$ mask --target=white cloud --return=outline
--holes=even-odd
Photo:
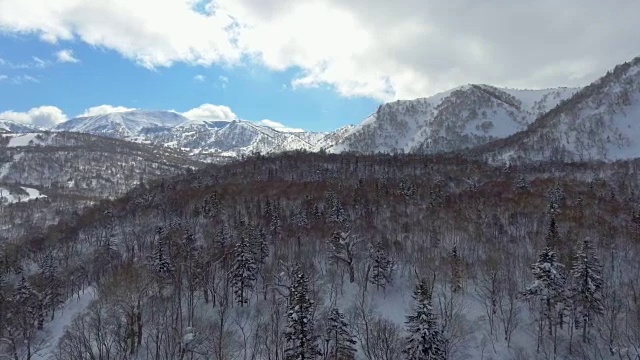
[[[0,113],[0,119],[5,119],[46,128],[49,128],[67,120],[67,117],[62,110],[54,106],[42,106],[30,109],[26,112],[16,112],[11,110]]]
[[[234,120],[238,118],[236,114],[228,107],[223,105],[203,104],[198,107],[191,109],[181,114],[191,120]]]
[[[479,6],[476,0],[429,1],[419,0],[403,0],[399,3],[382,0],[222,0],[210,1],[200,13],[202,2],[194,0],[112,0],[96,1],[74,0],[38,0],[20,1],[0,0],[0,30],[17,33],[35,33],[48,42],[77,39],[94,46],[113,50],[148,68],[169,66],[177,62],[202,65],[221,64],[239,64],[246,58],[249,64],[257,63],[273,70],[299,69],[302,73],[290,83],[294,87],[332,86],[344,96],[367,96],[385,100],[429,95],[461,84],[482,82],[522,88],[585,84],[620,62],[629,60],[640,53],[640,33],[635,14],[640,13],[640,1],[624,1],[578,0],[525,2],[506,0],[488,0]]]
[[[23,74],[24,75],[19,75],[12,77],[12,82],[15,84],[19,85],[27,83],[40,83],[39,79],[29,75]]]
[[[73,53],[73,50],[68,49],[64,49],[55,53],[58,62],[63,63],[77,63],[81,61],[75,57]]]
[[[267,119],[263,119],[263,120],[257,122],[260,124],[274,129],[283,132],[304,132],[305,130],[298,128],[292,128],[288,127],[282,123]]]
[[[38,57],[34,56],[32,57],[33,61],[33,62],[36,68],[45,68],[49,66],[51,64],[50,61],[41,59]]]
[[[161,1],[143,0],[114,0],[96,1],[74,0],[45,0],[11,1],[1,0],[0,5],[0,28],[6,31],[21,33],[36,33],[42,40],[52,43],[61,41],[78,39],[93,46],[114,50],[148,68],[169,66],[176,62],[207,65],[220,62],[234,62],[240,59],[241,53],[233,43],[233,20],[226,14],[214,11],[215,6],[209,5],[205,7],[206,13],[196,11],[192,0],[165,0]]]
[[[226,89],[229,81],[229,79],[225,76],[220,75],[218,78],[219,82],[220,82],[220,86],[224,89]]]
[[[195,75],[193,79],[195,80],[193,81],[200,82],[204,82],[206,80],[206,76],[201,74],[197,74],[199,75]]]
[[[0,66],[5,67],[12,69],[22,70],[29,69],[43,69],[51,65],[51,61],[42,59],[36,56],[32,56],[31,61],[28,61],[16,63],[2,58],[0,58]],[[0,22],[0,30],[2,24]],[[2,4],[0,4],[1,9]]]
[[[123,112],[135,110],[137,109],[133,108],[129,108],[121,106],[115,106],[105,104],[96,106],[85,109],[83,113],[77,116],[81,117],[96,116],[116,112]]]
[[[0,81],[2,81],[8,79],[8,76],[3,74],[0,74]]]

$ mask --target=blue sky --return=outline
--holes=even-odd
[[[463,84],[482,83],[511,88],[541,88],[587,85],[616,65],[640,55],[640,28],[637,24],[640,2],[625,0],[576,0],[528,2],[507,0],[486,0],[479,7],[477,0],[430,1],[416,0],[306,0],[54,0],[0,0],[0,117],[35,123],[56,123],[84,112],[96,113],[125,108],[163,109],[215,116],[232,116],[257,121],[268,119],[293,127],[324,131],[359,122],[382,102],[430,96]]]
[[[171,67],[148,69],[109,49],[95,48],[81,42],[60,43],[54,45],[41,41],[35,36],[0,35],[0,75],[6,76],[0,83],[0,113],[9,110],[24,112],[32,108],[44,105],[51,105],[59,108],[71,118],[94,106],[106,104],[131,108],[174,110],[184,112],[206,103],[229,106],[240,119],[254,120],[271,119],[292,127],[298,127],[313,131],[329,131],[350,123],[356,123],[375,110],[379,101],[370,98],[341,96],[326,85],[310,88],[292,88],[291,81],[300,70],[294,68],[283,71],[272,71],[258,64],[232,66],[175,64]],[[67,49],[78,62],[59,62],[56,53]]]

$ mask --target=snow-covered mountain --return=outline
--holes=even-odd
[[[413,152],[418,153],[433,153],[457,150],[486,143],[490,141],[506,137],[524,129],[538,117],[573,95],[579,89],[571,88],[563,88],[540,90],[524,90],[502,89],[487,85],[466,85],[426,98],[397,101],[381,105],[376,112],[368,117],[359,125],[351,129],[334,145],[327,149],[331,152],[352,151],[366,153],[384,152],[389,153]]]
[[[398,101],[382,105],[359,125],[346,126],[329,133],[303,132],[291,132],[244,120],[190,120],[175,112],[138,110],[72,119],[57,126],[53,131],[68,131],[89,133],[104,136],[183,149],[196,158],[217,161],[221,159],[231,159],[254,153],[268,154],[294,150],[341,152],[350,151],[367,153],[382,152],[408,152],[429,153],[456,150],[477,145],[508,136],[527,127],[533,120],[573,94],[578,89],[566,88],[542,90],[523,90],[501,89],[487,85],[465,85],[428,98]]]
[[[194,155],[204,156],[209,155],[236,157],[253,153],[271,153],[301,149],[306,150],[313,150],[317,133],[283,132],[266,126],[243,120],[221,121],[188,121],[177,126],[167,132],[155,134],[146,138],[151,142],[187,150]]]
[[[133,139],[148,134],[152,134],[166,131],[186,121],[186,118],[174,112],[168,111],[146,111],[134,110],[136,111],[117,112],[94,116],[86,117],[80,117],[71,119],[56,126],[53,130],[58,131],[63,131],[89,133],[108,137],[124,139]]]
[[[166,146],[185,150],[199,158],[213,158],[217,160],[222,157],[233,158],[254,153],[271,153],[294,150],[314,150],[318,141],[325,135],[325,133],[280,131],[271,127],[244,120],[190,120],[179,114],[167,111],[144,111],[136,110],[89,117],[74,118],[55,127],[53,131],[66,131],[87,133],[139,142]]]
[[[485,159],[495,162],[524,162],[544,160],[574,161],[603,160],[607,161],[640,157],[640,56],[630,62],[618,66],[604,76],[578,92],[574,97],[540,117],[525,131],[473,150],[475,154],[481,153]]]
[[[0,118],[0,133],[26,133],[40,131],[42,130],[34,126],[14,121]]]

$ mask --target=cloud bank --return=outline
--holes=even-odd
[[[118,0],[93,1],[75,0],[36,0],[22,1],[0,0],[0,31],[22,34],[35,34],[46,42],[82,41],[90,45],[115,51],[143,66],[150,68],[165,67],[179,62],[196,65],[250,65],[254,62],[274,70],[299,69],[299,75],[290,82],[293,87],[331,86],[343,96],[365,96],[383,100],[424,96],[462,84],[480,82],[513,87],[540,87],[584,85],[616,64],[640,55],[640,33],[635,14],[640,13],[640,2],[628,0],[581,0],[522,2],[507,0],[462,0],[440,1],[404,0],[398,3],[381,0],[218,0],[213,2],[186,0],[140,1]]]

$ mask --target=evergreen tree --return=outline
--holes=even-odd
[[[526,297],[539,299],[541,306],[541,316],[546,319],[548,324],[549,334],[553,335],[553,327],[557,324],[555,321],[557,316],[560,315],[565,302],[565,292],[566,280],[564,274],[564,265],[558,261],[556,253],[552,250],[550,246],[546,246],[539,255],[538,261],[531,266],[533,277],[534,275],[534,283],[527,288],[524,293]]]
[[[202,213],[209,217],[213,217],[219,214],[220,205],[221,205],[220,201],[218,197],[218,192],[214,190],[214,192],[207,197],[204,201],[202,207]]]
[[[457,245],[454,246],[451,252],[450,258],[451,264],[450,262],[451,268],[451,280],[452,292],[456,293],[461,291],[463,287],[462,266],[462,260],[458,252]]]
[[[517,190],[522,192],[526,192],[530,190],[530,186],[525,177],[521,174],[517,179],[514,185]]]
[[[158,238],[155,246],[152,251],[151,258],[151,267],[158,277],[165,280],[170,278],[173,274],[174,270],[174,266],[171,260],[169,255],[169,251],[165,231],[162,227],[159,227],[156,232]]]
[[[253,251],[250,244],[245,235],[242,235],[239,243],[236,244],[234,255],[234,261],[231,272],[231,280],[237,302],[242,306],[248,303],[249,299],[249,293],[253,288],[255,284],[257,267]]]
[[[342,226],[346,226],[348,222],[348,216],[340,200],[335,192],[329,191],[326,195],[324,207],[325,207],[325,212],[330,222],[336,222]]]
[[[410,199],[417,191],[417,189],[413,182],[411,182],[408,178],[404,177],[403,176],[400,180],[399,185],[399,191],[406,199]]]
[[[307,228],[309,225],[309,221],[308,221],[304,207],[299,208],[294,215],[292,220],[295,225],[302,228]]]
[[[12,307],[10,294],[7,291],[8,288],[7,283],[4,278],[4,273],[0,272],[0,338],[4,337],[6,331],[9,330],[10,322],[10,312]],[[3,269],[0,266],[0,271]]]
[[[548,211],[551,216],[554,216],[560,212],[560,207],[565,200],[566,200],[566,196],[562,188],[559,183],[555,183],[553,187],[548,191],[547,196],[549,202],[548,205]]]
[[[403,352],[407,360],[441,360],[446,358],[445,353],[445,343],[439,323],[432,307],[432,294],[426,280],[422,279],[416,287],[413,294],[414,304],[412,312],[406,319],[406,323],[408,335],[406,338],[406,346]]]
[[[281,210],[279,202],[274,202],[272,206],[271,212],[270,223],[269,228],[273,239],[278,240],[282,233],[282,223],[280,215],[281,215]]]
[[[554,247],[560,244],[559,243],[560,238],[558,229],[556,219],[554,215],[552,215],[550,219],[549,227],[545,236],[545,241],[548,247]]]
[[[317,342],[317,336],[315,331],[314,308],[314,301],[310,299],[309,293],[308,276],[303,272],[300,264],[296,264],[293,273],[293,282],[289,296],[287,318],[287,324],[285,332],[285,338],[287,345],[285,351],[285,360],[303,360],[316,359],[321,354]]]
[[[632,211],[631,216],[632,230],[636,238],[640,237],[640,208],[634,208]]]
[[[571,292],[571,296],[577,316],[576,323],[577,327],[582,326],[582,338],[583,342],[587,342],[588,333],[588,329],[593,326],[594,317],[603,313],[602,293],[601,295],[603,282],[602,275],[602,267],[589,240],[584,240],[580,245],[574,260],[571,272],[574,282]]]
[[[41,287],[42,299],[44,308],[51,311],[51,319],[54,319],[56,307],[62,303],[62,280],[60,279],[58,267],[53,257],[51,254],[47,254],[44,259],[39,276],[42,285]]]
[[[261,267],[264,265],[269,255],[269,247],[267,241],[267,236],[262,227],[253,230],[253,236],[252,245],[254,249],[255,259],[258,265]]]
[[[371,265],[371,271],[369,280],[378,290],[381,286],[383,289],[392,282],[393,274],[393,262],[386,253],[381,241],[379,240],[371,247],[369,256]]]
[[[41,313],[42,309],[40,296],[33,288],[23,275],[14,291],[12,303],[15,305],[15,315],[19,329],[20,329],[24,337],[28,337],[34,331],[36,323],[40,321]]]
[[[332,308],[329,313],[325,339],[329,346],[327,359],[332,360],[351,360],[355,359],[356,348],[355,347],[356,342],[354,338],[355,338],[350,331],[344,315],[336,308]]]

